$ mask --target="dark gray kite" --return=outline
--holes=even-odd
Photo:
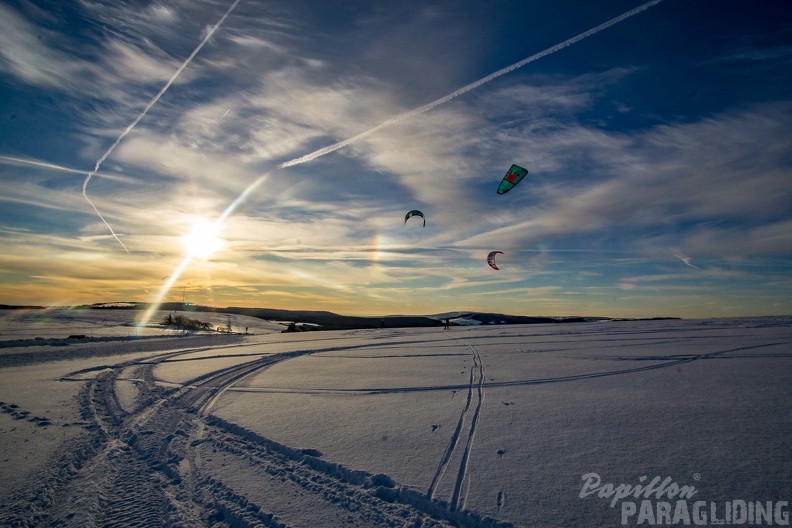
[[[419,216],[424,219],[423,220],[423,227],[425,227],[426,222],[424,214],[421,211],[417,210],[412,210],[406,214],[404,221],[406,225],[407,220],[413,216]]]

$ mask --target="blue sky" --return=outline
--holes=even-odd
[[[460,309],[531,315],[566,315],[707,317],[792,314],[792,4],[782,0],[755,2],[666,0],[593,35],[487,82],[427,111],[394,119],[642,5],[636,1],[342,2],[240,0],[218,27],[233,2],[172,0],[142,1],[15,1],[0,2],[0,303],[61,305],[113,301],[185,300],[202,304],[327,310],[348,314],[428,314]],[[509,194],[496,195],[496,187],[512,162],[527,168],[530,174]],[[360,135],[392,119],[391,124],[324,155],[318,150]],[[423,210],[427,223],[402,221],[411,209]],[[485,264],[490,250],[500,250],[497,272]]]

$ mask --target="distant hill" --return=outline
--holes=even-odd
[[[247,316],[281,323],[293,330],[333,330],[416,327],[441,327],[446,319],[454,326],[489,325],[584,323],[614,319],[604,317],[569,317],[525,316],[491,313],[464,311],[421,316],[397,315],[370,317],[342,315],[327,311],[289,310],[265,308],[223,307],[204,306],[187,303],[172,302],[161,304],[157,309],[165,311],[183,311],[225,313]],[[152,306],[148,303],[118,302],[109,302],[75,307],[85,309],[105,309],[147,310]],[[13,309],[22,307],[0,305],[0,309]],[[640,319],[617,319],[621,321]],[[673,318],[650,318],[654,319],[675,319]]]
[[[168,311],[183,311],[225,313],[259,318],[264,320],[295,324],[301,331],[314,330],[337,330],[379,328],[424,327],[438,327],[443,324],[438,320],[423,316],[386,316],[368,317],[340,315],[332,312],[321,311],[288,310],[263,308],[225,307],[214,307],[175,302],[177,303],[163,303],[159,306],[159,310]],[[147,310],[151,306],[147,303],[133,303],[116,302],[112,303],[102,303],[82,307],[87,308]]]
[[[395,316],[373,317],[347,316],[325,311],[299,311],[259,308],[249,308],[229,307],[219,310],[224,312],[250,316],[273,321],[288,321],[298,323],[305,323],[317,325],[324,330],[359,329],[373,328],[430,327],[435,327],[443,325],[440,321],[425,316]]]
[[[559,317],[537,316],[519,316],[496,313],[470,312],[451,312],[447,313],[427,316],[441,321],[448,319],[453,324],[461,326],[480,325],[521,324],[546,324],[569,323],[582,323],[609,319],[600,317]]]
[[[452,325],[459,326],[509,324],[534,324],[581,323],[608,318],[563,317],[545,317],[519,316],[495,313],[465,312],[419,316],[397,315],[370,317],[341,315],[326,311],[302,311],[262,308],[248,308],[236,307],[216,308],[188,305],[184,308],[181,303],[166,303],[159,309],[166,310],[179,310],[212,311],[250,316],[273,321],[283,321],[316,325],[325,330],[378,328],[425,327],[435,327],[442,326],[445,319],[449,319]]]

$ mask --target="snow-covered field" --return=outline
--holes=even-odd
[[[54,308],[50,309],[28,309],[0,310],[0,343],[18,339],[33,339],[37,337],[49,339],[64,339],[71,335],[85,335],[89,338],[173,335],[184,333],[175,327],[169,328],[158,326],[169,314],[174,317],[178,315],[210,324],[215,328],[231,326],[231,330],[236,332],[263,333],[279,332],[284,329],[285,325],[240,315],[207,312],[155,311],[147,327],[138,327],[136,323],[144,312],[120,309],[99,309]]]
[[[0,347],[0,524],[7,526],[271,526],[276,527],[541,526],[694,525],[780,525],[788,521],[792,485],[792,318],[736,319],[462,327],[443,329],[389,329],[281,334],[278,325],[234,322],[250,328],[250,335],[199,335],[127,339],[119,323],[115,340]],[[0,342],[99,332],[101,314],[86,313],[57,327],[58,336],[7,312],[0,320]]]

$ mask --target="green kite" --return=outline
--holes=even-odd
[[[528,171],[519,165],[513,164],[501,182],[497,190],[497,194],[504,194],[510,190],[515,186],[527,175]]]

